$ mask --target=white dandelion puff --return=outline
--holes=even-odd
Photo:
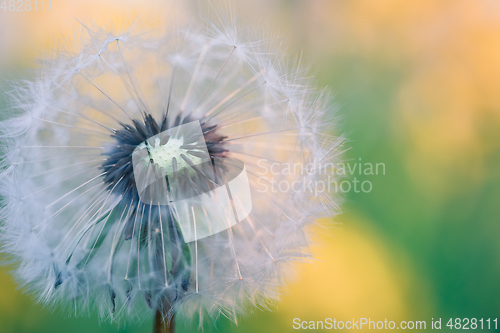
[[[120,33],[82,24],[81,34],[65,49],[45,61],[32,80],[17,84],[10,94],[14,116],[0,124],[3,154],[1,179],[2,211],[1,239],[4,251],[15,265],[15,276],[20,283],[46,304],[62,304],[76,313],[96,308],[104,319],[141,319],[151,312],[168,321],[171,317],[200,320],[225,316],[234,320],[252,306],[268,308],[290,275],[293,261],[310,259],[308,227],[318,219],[338,213],[338,199],[331,193],[317,193],[307,189],[309,182],[327,181],[323,166],[334,162],[345,139],[328,136],[335,121],[328,117],[331,101],[327,95],[316,92],[303,75],[300,58],[286,57],[276,39],[262,38],[233,24],[215,21],[193,24],[187,28],[172,29],[159,38],[129,28]],[[286,172],[286,165],[300,165],[303,172]]]

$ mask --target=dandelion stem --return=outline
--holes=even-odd
[[[174,333],[175,329],[175,315],[174,313],[170,319],[171,320],[165,319],[163,317],[162,310],[158,309],[157,308],[154,320],[153,329],[153,333]],[[164,309],[167,310],[169,309]]]

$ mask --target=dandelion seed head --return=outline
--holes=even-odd
[[[341,150],[344,138],[332,138],[327,134],[335,120],[326,118],[331,102],[327,95],[317,92],[304,77],[300,57],[287,57],[277,39],[256,37],[261,35],[219,17],[217,21],[203,20],[186,28],[169,29],[159,37],[150,35],[133,22],[127,29],[111,30],[81,23],[78,37],[65,43],[66,47],[44,61],[32,79],[16,83],[10,94],[11,108],[5,111],[11,118],[0,123],[3,156],[0,193],[3,201],[1,234],[2,250],[10,256],[18,282],[45,304],[58,304],[76,314],[96,309],[104,319],[119,320],[142,319],[158,309],[167,318],[175,312],[179,318],[200,320],[225,316],[234,320],[253,306],[268,308],[280,293],[280,289],[293,274],[293,262],[309,260],[309,228],[319,218],[337,214],[338,198],[331,193],[306,192],[303,175],[275,171],[287,164],[310,165],[307,181],[325,181],[320,164],[333,162]],[[272,183],[295,184],[273,192]]]

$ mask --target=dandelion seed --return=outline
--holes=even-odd
[[[315,182],[325,176],[319,163],[329,163],[339,152],[343,138],[333,140],[327,134],[331,121],[327,120],[328,97],[314,91],[293,64],[301,61],[287,60],[272,39],[251,39],[252,34],[236,28],[236,24],[199,23],[197,27],[181,29],[156,39],[130,28],[119,34],[85,26],[73,47],[46,61],[34,80],[18,84],[11,95],[16,117],[1,123],[3,150],[1,192],[3,198],[1,238],[4,250],[17,265],[15,274],[19,282],[46,304],[64,304],[75,313],[96,308],[103,318],[134,320],[156,312],[158,322],[175,317],[181,319],[215,319],[222,315],[234,320],[250,306],[267,307],[276,299],[294,261],[309,259],[307,227],[320,217],[334,214],[338,206],[331,194],[316,195],[302,190],[301,175],[275,173],[269,166],[277,164],[310,165],[307,177]],[[294,185],[285,190],[272,191],[270,186],[275,180]]]

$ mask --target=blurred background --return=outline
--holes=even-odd
[[[308,320],[367,318],[374,320],[427,320],[443,317],[443,332],[447,318],[494,318],[500,314],[500,4],[498,0],[262,0],[242,1],[234,0],[235,11],[257,25],[264,24],[282,35],[291,51],[302,52],[319,87],[328,86],[335,96],[341,123],[336,133],[346,132],[352,147],[343,158],[350,163],[385,163],[385,175],[353,174],[360,181],[370,181],[373,189],[368,193],[347,192],[342,216],[336,216],[337,225],[320,233],[313,250],[319,260],[314,264],[304,264],[272,312],[254,311],[236,325],[222,318],[215,327],[204,328],[209,332],[292,332],[293,318]],[[166,18],[174,11],[162,1],[52,1],[51,10],[19,12],[0,9],[0,86],[6,88],[5,79],[24,77],[42,50],[50,50],[57,36],[71,33],[76,18],[118,17],[135,12],[149,11]],[[5,268],[0,268],[0,332],[151,332],[151,322],[123,327],[98,321],[96,317],[71,318],[44,308],[19,290]],[[178,325],[178,332],[191,332],[196,327],[187,323]],[[7,105],[3,93],[0,98],[0,107]]]

